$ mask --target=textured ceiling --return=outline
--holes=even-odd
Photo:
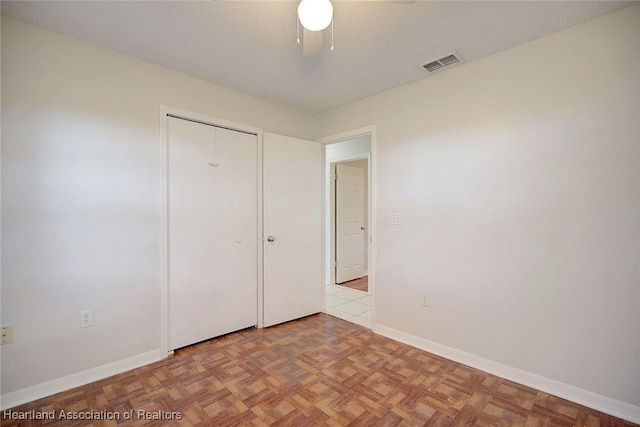
[[[428,77],[422,64],[455,50],[468,62],[606,14],[635,2],[605,1],[419,1],[413,2],[334,0],[335,51],[329,53],[328,44],[321,55],[305,58],[296,42],[296,1],[2,1],[2,14],[25,22],[92,43],[221,85],[306,112],[320,112],[343,105],[387,89]]]

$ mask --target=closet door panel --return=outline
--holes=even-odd
[[[208,318],[201,313],[213,313],[216,305],[215,283],[216,221],[216,198],[214,181],[215,177],[215,169],[208,164],[215,158],[215,128],[179,119],[169,118],[168,124],[168,205],[169,227],[168,231],[169,251],[169,345],[171,349],[179,348],[213,336],[217,331],[212,317]]]
[[[257,187],[258,183],[257,170],[257,136],[219,128],[216,131],[216,217],[218,226],[216,236],[216,319],[219,335],[256,325],[257,321],[257,267],[258,263],[257,232]]]

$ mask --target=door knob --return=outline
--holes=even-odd
[[[267,241],[271,243],[275,241],[275,237],[273,236],[268,236],[267,239]]]

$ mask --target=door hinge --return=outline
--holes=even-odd
[[[338,260],[334,261],[334,267],[338,267],[338,261],[336,261]]]
[[[337,181],[338,180],[338,176],[337,172],[334,176],[334,180]]]

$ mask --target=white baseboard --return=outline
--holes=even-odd
[[[509,380],[559,397],[613,416],[636,423],[640,423],[640,407],[604,396],[544,377],[449,347],[409,334],[377,324],[373,326],[375,333],[457,362]]]
[[[162,359],[161,351],[158,349],[123,359],[53,380],[2,395],[0,399],[0,410],[4,410],[45,397],[121,373]]]

